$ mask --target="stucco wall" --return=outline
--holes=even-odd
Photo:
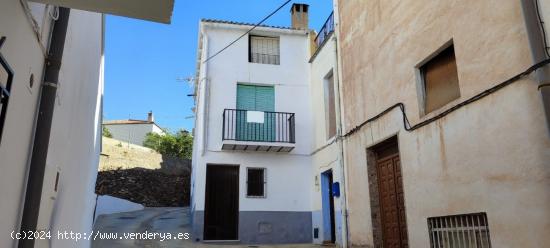
[[[15,75],[13,80],[10,100],[0,146],[0,167],[2,171],[0,175],[0,195],[2,199],[0,203],[0,247],[11,247],[15,241],[10,238],[9,234],[14,230],[18,230],[25,186],[27,162],[33,135],[35,111],[40,93],[40,81],[42,77],[43,63],[45,57],[30,23],[19,1],[15,0],[3,1],[0,5],[0,36],[6,36],[6,40],[0,51],[14,71]],[[29,79],[33,74],[35,80],[33,88],[29,88]]]
[[[47,227],[57,230],[87,231],[91,229],[93,209],[95,201],[93,192],[99,152],[100,122],[100,105],[102,93],[102,15],[73,10],[71,14],[58,90],[46,170],[46,176],[55,175],[58,167],[61,172],[57,197],[54,203],[49,198],[54,193],[45,191],[51,189],[52,178],[46,178],[42,200],[41,219],[51,219],[43,214],[52,216],[51,221]],[[0,219],[0,247],[11,247],[17,242],[8,236],[13,231],[18,231],[23,206],[24,190],[34,128],[36,110],[40,91],[45,49],[39,45],[47,42],[38,40],[20,2],[13,0],[0,3],[0,35],[8,38],[0,51],[13,69],[15,74],[3,136],[0,146],[0,166],[2,170],[0,177],[0,208],[2,212]],[[74,247],[74,243],[62,243],[52,241],[55,247]],[[33,13],[39,16],[48,16],[39,12],[40,6],[34,5]],[[46,28],[41,38],[46,40],[48,31]],[[29,82],[32,74],[34,78],[34,83],[31,88]],[[51,206],[54,210],[44,211]]]
[[[321,174],[328,170],[332,170],[333,174],[333,182],[342,182],[341,177],[341,167],[338,155],[339,151],[337,143],[333,143],[324,149],[323,147],[333,141],[334,138],[327,138],[327,132],[326,121],[328,113],[325,107],[325,79],[328,74],[332,73],[336,74],[336,42],[331,35],[315,56],[310,62],[311,70],[310,80],[311,86],[310,90],[312,105],[313,122],[312,151],[320,150],[312,154],[312,176],[314,182],[311,188],[312,211],[312,215],[313,228],[319,228],[319,237],[313,241],[316,243],[321,243],[326,240],[330,241],[330,237],[325,237],[325,233],[330,234],[330,230],[326,230],[323,226],[323,220],[322,209],[323,211],[321,184]],[[336,237],[337,243],[341,244],[342,234],[341,209],[341,198],[334,198],[334,202],[336,222]],[[335,91],[338,88],[334,87]]]
[[[62,231],[91,232],[96,197],[94,192],[101,147],[101,100],[103,96],[103,18],[101,14],[75,10],[71,10],[70,20],[60,77],[60,85],[53,119],[47,163],[47,171],[57,166],[61,169],[57,197],[54,204],[51,227],[52,232]],[[75,242],[71,240],[62,240],[52,239],[52,247],[75,247]],[[89,243],[85,241],[79,241],[78,247],[88,247]]]
[[[204,191],[206,164],[241,164],[241,172],[242,190],[246,185],[246,172],[245,167],[267,167],[268,183],[268,197],[264,199],[256,199],[246,198],[244,190],[241,191],[240,210],[291,210],[304,211],[309,210],[309,192],[297,192],[291,189],[309,187],[312,178],[305,180],[301,178],[292,179],[284,184],[277,183],[288,175],[304,175],[309,174],[310,159],[308,155],[311,149],[310,134],[311,119],[310,112],[309,89],[308,40],[304,31],[297,31],[283,30],[274,35],[280,35],[280,65],[253,64],[248,62],[248,39],[244,38],[215,58],[208,62],[208,70],[203,81],[202,85],[207,85],[208,93],[201,91],[199,97],[204,99],[207,95],[208,103],[199,102],[198,116],[202,117],[206,110],[206,119],[201,118],[198,122],[206,121],[206,133],[200,125],[195,128],[199,137],[195,144],[200,147],[202,142],[206,141],[204,155],[198,155],[197,159],[193,161],[194,167],[194,204],[197,210],[204,210]],[[245,83],[269,85],[275,85],[275,111],[296,113],[296,148],[291,152],[287,154],[230,152],[221,150],[222,138],[222,113],[225,108],[235,108],[236,102],[237,83]],[[217,24],[208,24],[205,28],[205,35],[204,39],[208,39],[205,55],[215,53],[241,34],[247,28],[234,25],[227,27],[218,28]],[[256,31],[262,34],[271,34],[261,28]]]
[[[486,212],[488,217],[492,247],[541,247],[549,242],[550,211],[548,207],[550,203],[550,144],[545,126],[540,97],[533,78],[529,77],[413,132],[403,131],[402,114],[397,110],[366,126],[344,141],[347,171],[350,236],[353,245],[373,245],[367,174],[366,148],[398,134],[402,168],[409,247],[429,247],[427,217],[478,212]],[[413,124],[431,117],[468,98],[507,79],[529,67],[532,63],[521,9],[520,1],[373,1],[351,0],[339,1],[342,67],[342,83],[345,132],[397,102],[403,102],[406,106],[408,117]],[[425,116],[420,115],[415,66],[452,38],[454,44],[461,97],[438,110]]]
[[[311,222],[311,210],[310,193],[313,183],[313,177],[306,175],[311,175],[311,139],[312,129],[309,92],[309,54],[308,37],[305,31],[257,28],[254,34],[280,36],[280,65],[257,64],[248,62],[248,38],[244,38],[208,62],[200,64],[195,134],[193,162],[192,193],[192,209],[196,214],[193,227],[201,228],[202,224],[201,213],[204,209],[205,180],[207,164],[217,164],[240,165],[239,196],[239,211],[248,218],[240,221],[257,221],[262,219],[273,224],[273,235],[284,233],[291,235],[276,242],[311,242],[311,224],[307,224],[305,234],[287,232],[278,227],[279,222],[272,222],[268,213],[281,213],[286,212],[299,214]],[[296,148],[289,153],[243,152],[222,151],[222,110],[236,108],[237,83],[271,85],[275,86],[275,111],[296,113]],[[201,27],[203,47],[202,60],[206,59],[248,30],[247,26],[206,23]],[[266,198],[246,198],[246,167],[266,167],[267,182],[266,187]],[[258,230],[249,226],[240,226],[240,238],[248,243],[262,242],[253,237]],[[276,236],[267,236],[274,243]],[[293,238],[303,236],[297,240]]]
[[[111,133],[114,139],[115,139],[137,145],[142,146],[146,136],[146,134],[151,132],[158,133],[163,133],[163,131],[154,124],[103,124]]]

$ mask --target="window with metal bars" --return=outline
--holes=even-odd
[[[253,197],[262,198],[266,197],[265,191],[266,179],[266,169],[264,168],[247,168],[247,197]]]
[[[13,71],[10,67],[7,62],[4,58],[0,52],[0,144],[2,139],[3,129],[5,121],[10,94],[11,86],[13,78]],[[0,48],[5,40],[4,36],[0,41]]]
[[[267,64],[280,65],[280,53],[279,38],[275,37],[257,36],[251,35],[249,38],[249,62],[256,63]]]
[[[428,223],[430,243],[432,248],[490,248],[491,246],[488,222],[486,213],[475,213],[471,214],[466,214],[449,216],[435,217],[428,218]]]

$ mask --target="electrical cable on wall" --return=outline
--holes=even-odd
[[[403,117],[403,123],[405,131],[411,132],[442,118],[455,111],[469,104],[479,100],[517,81],[530,74],[536,70],[546,65],[550,64],[550,59],[546,59],[530,67],[526,70],[501,83],[498,84],[474,96],[458,104],[435,116],[425,120],[412,126],[411,125],[407,117],[405,105],[401,102],[397,103],[381,112],[375,116],[366,120],[353,128],[343,135],[337,137],[327,144],[317,149],[311,153],[312,155],[324,149],[339,140],[345,139],[357,132],[366,125],[380,118],[396,108],[399,108]]]
[[[218,51],[211,56],[206,59],[203,63],[205,63],[207,62],[218,55],[231,46],[255,29],[257,27],[261,25],[268,19],[280,10],[285,6],[293,0],[288,0],[280,6],[275,10],[256,24],[246,32],[244,33],[236,39],[223,48]]]

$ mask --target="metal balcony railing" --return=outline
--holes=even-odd
[[[320,47],[330,35],[330,34],[334,32],[334,13],[331,13],[329,16],[315,39],[315,44],[316,42],[317,47]]]
[[[259,142],[270,142],[291,143],[295,143],[295,114],[293,113],[243,110],[233,109],[225,109],[223,113],[223,119],[222,134],[223,140]]]

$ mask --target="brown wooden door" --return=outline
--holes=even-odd
[[[204,240],[238,240],[238,225],[239,203],[239,166],[212,165],[208,165],[206,176],[205,203],[204,236]]]
[[[383,248],[395,248],[408,247],[407,230],[405,214],[404,200],[401,170],[399,156],[398,154],[394,154],[378,159],[377,164],[381,218],[382,226]]]

